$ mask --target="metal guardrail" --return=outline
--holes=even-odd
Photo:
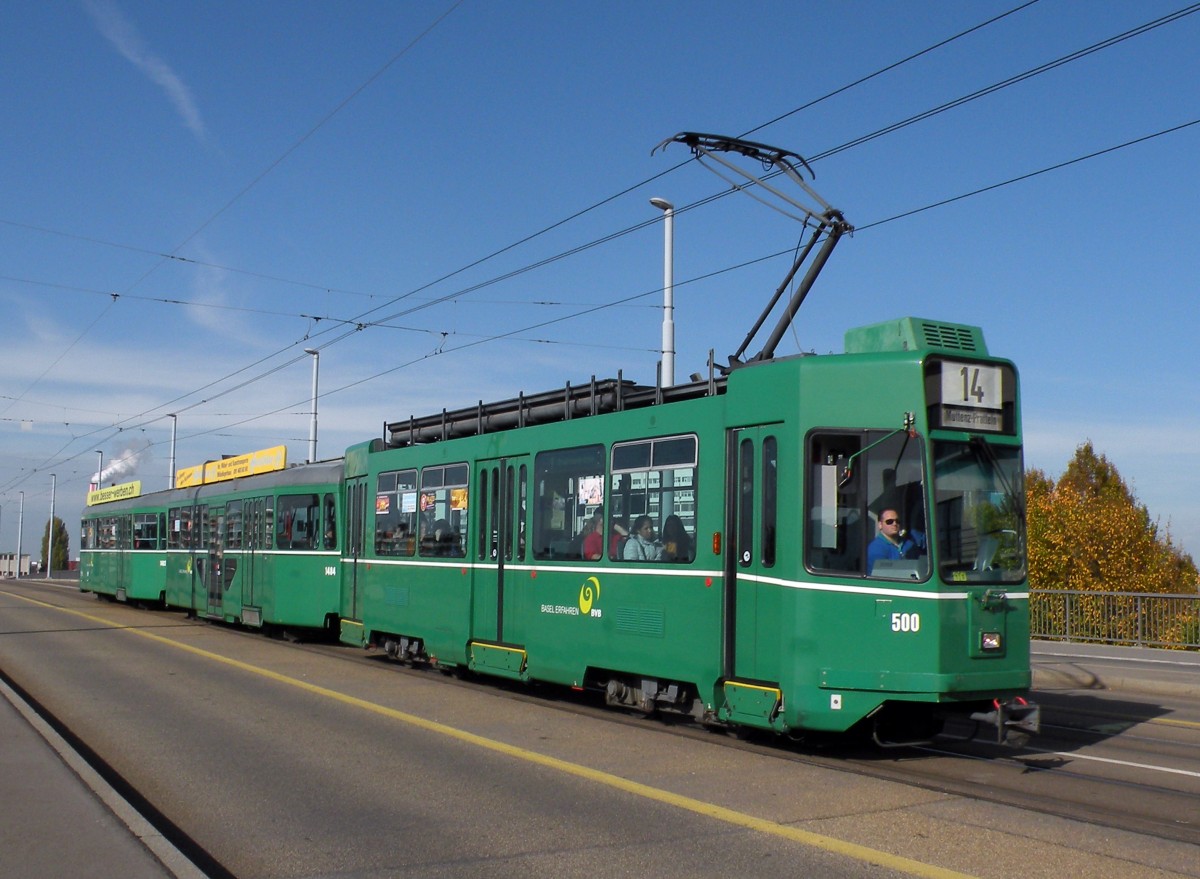
[[[1064,590],[1030,590],[1030,630],[1033,638],[1136,646],[1200,649],[1200,594],[1152,594]]]

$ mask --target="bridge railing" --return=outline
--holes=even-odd
[[[1033,638],[1124,645],[1200,649],[1200,594],[1155,594],[1062,590],[1030,590],[1030,627]]]

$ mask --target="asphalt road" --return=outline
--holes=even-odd
[[[792,763],[711,740],[665,736],[660,730],[609,723],[507,695],[502,689],[453,686],[438,673],[400,674],[382,662],[344,660],[254,635],[103,602],[50,586],[0,587],[0,668],[102,757],[120,777],[156,807],[189,842],[212,857],[210,873],[243,877],[445,877],[794,876],[1056,876],[1122,877],[1200,875],[1194,847],[837,769]]]

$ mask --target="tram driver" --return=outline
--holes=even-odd
[[[885,560],[915,559],[925,554],[926,542],[924,534],[915,530],[910,532],[905,530],[898,512],[891,508],[886,508],[881,511],[878,521],[878,533],[869,545],[867,553],[867,564],[868,574],[872,573],[877,562]]]

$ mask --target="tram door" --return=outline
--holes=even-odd
[[[513,575],[512,566],[525,563],[527,547],[527,503],[529,460],[526,455],[480,463],[476,476],[479,518],[476,558],[482,563],[477,569],[474,599],[472,603],[472,638],[499,643],[523,644],[525,637],[522,621],[512,610],[519,606],[521,590],[527,588],[527,579]]]
[[[261,577],[263,561],[262,552],[270,547],[263,542],[270,540],[271,530],[269,525],[264,526],[265,508],[270,498],[257,497],[245,501],[244,551],[241,572],[241,601],[244,616],[246,607],[255,608],[257,604],[256,596],[258,581]]]
[[[778,678],[778,641],[767,628],[777,629],[779,622],[778,587],[763,586],[763,579],[776,576],[778,485],[778,425],[769,425],[730,430],[727,450],[726,537],[729,545],[724,557],[726,591],[724,598],[724,677],[748,680],[773,680]]]
[[[340,614],[344,618],[361,622],[360,598],[358,581],[359,571],[358,561],[363,552],[366,514],[366,477],[359,477],[348,481],[346,489],[347,512],[343,517],[346,531],[343,545],[346,553],[352,560],[350,565],[341,566],[342,577]]]
[[[213,508],[208,510],[202,521],[202,533],[207,549],[207,561],[204,572],[204,579],[207,596],[207,611],[210,616],[224,617],[224,598],[223,594],[224,570],[224,543],[225,513],[224,508]]]

